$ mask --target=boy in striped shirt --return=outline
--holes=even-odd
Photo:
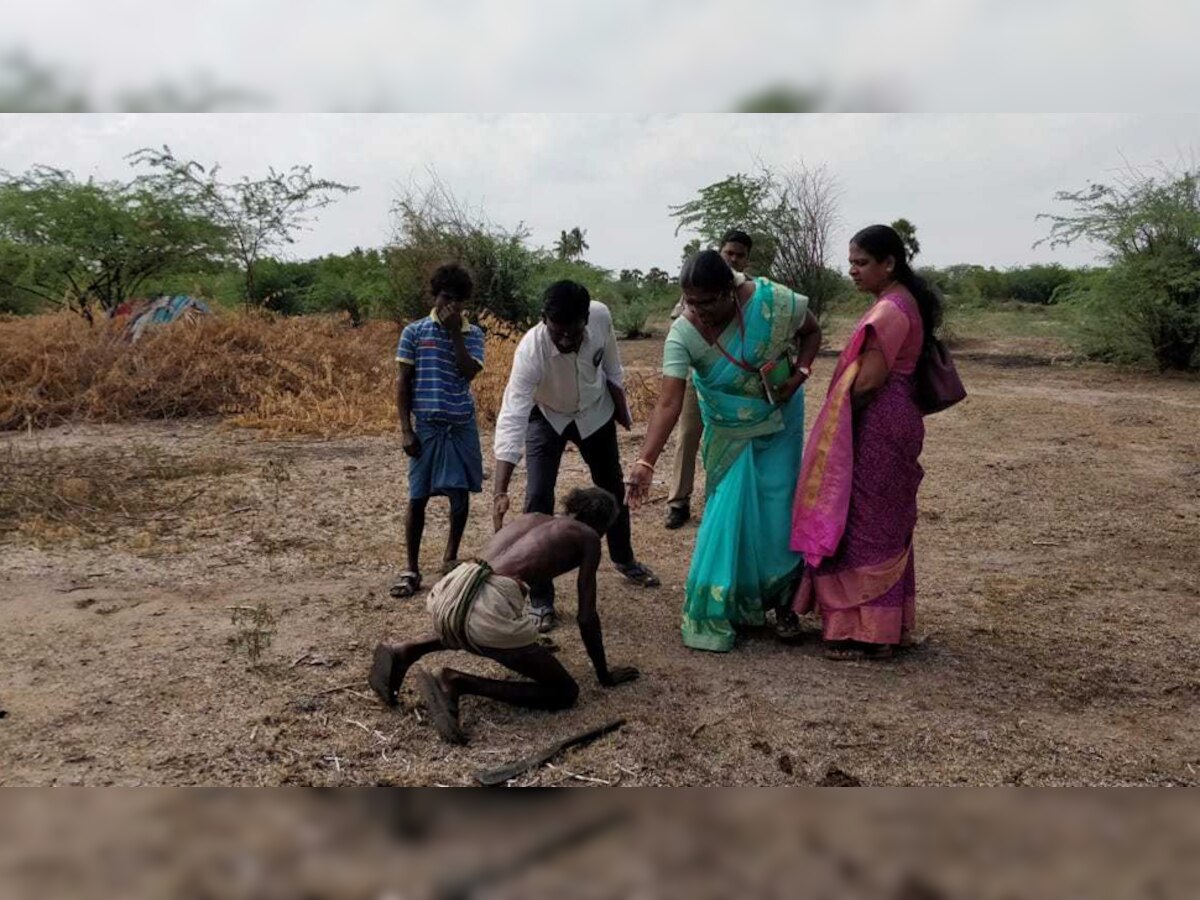
[[[482,453],[470,383],[483,368],[484,343],[481,329],[464,321],[463,306],[472,297],[473,285],[467,270],[455,263],[440,266],[430,278],[434,307],[429,316],[405,326],[396,352],[399,369],[397,404],[404,452],[409,456],[409,497],[405,525],[408,568],[396,580],[389,591],[393,597],[411,597],[421,586],[419,555],[429,497],[446,496],[450,503],[450,533],[444,556],[443,575],[455,565],[469,513],[469,493],[482,491]]]

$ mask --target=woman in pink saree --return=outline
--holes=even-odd
[[[941,321],[941,301],[910,268],[900,236],[888,226],[874,225],[860,231],[850,242],[850,275],[857,287],[877,298],[860,320],[838,363],[826,398],[807,441],[793,505],[792,549],[804,554],[808,566],[792,605],[797,613],[819,610],[827,656],[835,659],[886,658],[908,639],[915,620],[915,587],[913,533],[917,518],[917,493],[923,474],[919,461],[924,435],[923,417],[916,400],[915,374],[925,345]]]

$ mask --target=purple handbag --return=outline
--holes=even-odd
[[[924,415],[930,415],[951,407],[966,397],[966,391],[958,374],[948,349],[938,338],[931,338],[927,345],[917,368],[916,381],[917,404]]]

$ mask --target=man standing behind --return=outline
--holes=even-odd
[[[397,402],[404,451],[409,457],[409,500],[405,523],[408,568],[394,581],[390,592],[393,597],[411,597],[421,586],[419,554],[429,496],[447,496],[451,508],[449,537],[444,556],[443,575],[456,560],[469,513],[469,493],[482,491],[482,456],[474,403],[469,384],[483,368],[484,341],[481,329],[464,321],[463,306],[471,297],[474,288],[468,272],[457,263],[440,266],[430,279],[434,308],[428,317],[409,324],[403,331],[397,351],[399,367]]]
[[[623,370],[608,308],[599,302],[592,302],[585,286],[571,281],[559,281],[548,287],[543,297],[542,321],[524,335],[516,352],[495,430],[494,529],[499,532],[509,508],[508,488],[513,472],[524,451],[528,459],[528,473],[524,512],[553,514],[560,461],[568,441],[577,446],[595,485],[608,491],[620,501],[619,515],[607,535],[610,558],[628,580],[649,588],[661,584],[653,572],[635,560],[631,542],[629,510],[624,501],[624,484],[615,424],[629,429],[632,423],[623,388]],[[554,625],[553,581],[531,582],[530,598],[539,632],[549,631]]]
[[[696,391],[689,374],[680,418],[665,528],[678,529],[691,519],[690,499],[693,492],[697,457],[703,432],[703,426]],[[747,233],[735,229],[729,231],[723,236],[719,252],[738,276],[745,272],[753,241]],[[684,301],[682,295],[671,315],[674,320],[684,312]]]

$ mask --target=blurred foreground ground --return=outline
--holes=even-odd
[[[1157,792],[923,790],[795,791],[730,790],[676,793],[355,791],[299,792],[153,791],[11,792],[0,814],[0,874],[8,898],[44,897],[335,898],[434,900],[525,898],[836,898],[846,900],[1009,900],[1013,898],[1192,898],[1200,885],[1200,822],[1186,794]]]

